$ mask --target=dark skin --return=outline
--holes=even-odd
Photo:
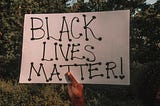
[[[83,84],[78,83],[70,72],[67,72],[66,75],[67,76],[71,83],[70,82],[67,86],[68,88],[68,92],[72,102],[73,106],[84,106],[84,101],[83,88]],[[156,93],[155,98],[155,99],[157,102],[159,104],[154,106],[159,106],[160,100],[160,86]]]
[[[72,102],[73,106],[84,106],[84,101],[83,88],[83,84],[80,84],[78,83],[70,72],[67,72],[66,75],[70,81],[70,82],[72,82],[67,85],[68,88],[68,92]]]

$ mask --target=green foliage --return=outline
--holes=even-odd
[[[137,83],[139,81],[138,76],[141,75],[150,79],[154,81],[158,72],[154,72],[149,70],[147,72],[153,75],[153,79],[148,76],[144,74],[145,72],[142,68],[144,63],[160,61],[160,26],[160,2],[159,0],[153,5],[148,5],[143,2],[146,0],[106,0],[91,0],[87,3],[82,2],[85,0],[80,0],[71,7],[67,7],[66,2],[69,0],[1,0],[0,3],[0,67],[0,93],[0,106],[37,106],[37,104],[41,106],[52,106],[50,105],[59,106],[70,106],[71,104],[67,93],[66,86],[62,85],[55,85],[35,84],[31,85],[23,84],[18,84],[17,80],[19,76],[19,69],[20,65],[21,51],[23,27],[24,15],[34,13],[50,13],[87,12],[102,11],[121,10],[128,9],[131,11],[130,34],[131,72],[131,86],[119,86],[97,85],[96,87],[93,85],[85,85],[85,103],[88,106],[143,106],[140,99],[139,101],[136,97],[137,89],[140,85],[146,85]],[[155,91],[155,86],[151,87],[151,91]],[[153,92],[149,93],[153,96]],[[151,86],[153,84],[147,83]],[[156,80],[157,83],[160,80]],[[147,90],[150,91],[150,89]]]
[[[18,84],[17,81],[7,81],[1,80],[0,83],[1,83],[0,92],[1,92],[0,99],[0,106],[38,106],[36,105],[43,106],[68,106],[72,103],[70,103],[68,95],[66,91],[66,87],[63,85],[47,85],[41,84],[43,85],[37,84],[30,85],[24,84]]]
[[[155,96],[159,88],[160,82],[160,62],[158,61],[154,62],[147,63],[142,66],[138,67],[139,72],[134,75],[135,76],[134,85],[132,88],[134,88],[135,92],[135,93],[139,99],[143,100],[146,104],[149,104],[146,106],[154,106],[154,103],[156,103]]]
[[[0,65],[4,70],[9,71],[11,69],[14,74],[10,76],[2,74],[0,75],[7,77],[14,77],[19,75],[15,73],[18,73],[19,67],[17,67],[20,62],[21,52],[22,39],[23,27],[23,22],[24,16],[25,14],[36,13],[50,13],[73,12],[86,12],[97,11],[120,10],[127,9],[131,10],[131,28],[130,38],[131,49],[130,47],[131,53],[131,62],[137,62],[144,63],[157,60],[158,62],[160,59],[160,55],[159,57],[160,49],[160,40],[159,34],[160,30],[159,26],[160,22],[160,10],[159,12],[160,5],[160,1],[157,1],[157,3],[153,5],[146,5],[143,0],[139,0],[135,1],[131,0],[119,0],[115,1],[109,0],[106,3],[106,0],[91,0],[87,3],[84,3],[83,0],[80,0],[71,7],[67,7],[66,2],[69,0],[16,0],[12,0],[4,1],[6,0],[1,0],[0,2],[1,8],[0,6],[1,11],[0,16],[1,17],[0,24],[1,22],[0,29],[0,61],[2,61]],[[6,64],[2,65],[2,62]],[[5,68],[7,67],[11,67],[9,68]],[[16,65],[11,65],[14,64]]]
[[[159,34],[160,30],[159,24],[160,26],[160,10],[159,12],[160,6],[160,1],[157,1],[157,3],[153,5],[149,5],[143,4],[139,5],[136,11],[138,13],[134,14],[133,13],[133,18],[131,18],[131,57],[132,61],[134,61],[142,63],[152,62],[156,61],[160,61],[160,55],[159,57],[160,49],[160,38]]]
[[[1,93],[0,98],[0,106],[38,106],[71,106],[70,98],[69,98],[66,85],[46,84],[20,84],[16,81],[18,80],[8,80],[10,81],[1,80],[0,83],[1,83],[0,90]],[[133,97],[132,91],[131,90],[129,86],[119,86],[97,85],[96,87],[93,85],[85,85],[84,91],[85,93],[85,102],[86,106],[112,106],[128,106],[128,103],[130,104],[129,106],[143,106],[140,101]]]
[[[3,0],[1,1],[0,2],[0,6],[1,4],[0,11],[1,9],[0,15],[1,19],[0,20],[0,44],[0,69],[4,68],[0,72],[0,77],[11,78],[17,78],[18,76],[20,63],[21,53],[23,27],[24,14],[37,13],[50,13],[63,12],[67,12],[68,10],[68,9],[65,4],[66,0],[43,0],[45,1],[37,0],[6,0],[8,1]],[[7,73],[10,72],[9,74]]]
[[[71,11],[76,12],[86,12],[100,11],[123,10],[128,9],[131,11],[130,34],[130,44],[131,58],[131,62],[144,63],[158,61],[160,61],[160,55],[159,57],[160,51],[160,38],[159,34],[160,30],[159,24],[160,26],[160,1],[158,1],[154,4],[153,5],[149,5],[145,4],[145,0],[107,0],[107,3],[106,0],[91,0],[87,3],[83,3],[82,1],[78,1],[76,4],[75,3],[71,9]]]

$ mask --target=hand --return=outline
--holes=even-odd
[[[70,97],[73,104],[73,106],[84,106],[84,101],[83,88],[83,84],[80,84],[78,83],[70,72],[68,72],[65,74],[69,77],[67,78],[72,82],[67,85],[68,89],[68,92]]]

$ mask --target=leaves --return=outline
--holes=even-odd
[[[1,95],[0,96],[0,105],[3,106],[10,106],[14,105],[27,106],[38,106],[36,105],[45,106],[65,106],[69,106],[70,103],[68,95],[68,94],[63,91],[64,87],[64,85],[47,85],[41,84],[43,85],[37,84],[37,85],[35,84],[31,85],[33,84],[28,85],[24,84],[17,84],[19,83],[15,80],[6,81],[2,80],[0,82],[2,86],[0,88]],[[62,98],[64,97],[68,97],[68,98],[64,99]],[[59,89],[56,89],[56,87],[59,87]],[[65,89],[66,91],[66,86]]]
[[[64,86],[53,86],[55,87],[49,85],[45,86],[25,85],[14,85],[16,84],[14,79],[19,79],[19,71],[21,54],[23,31],[23,27],[24,15],[27,14],[51,13],[86,12],[104,11],[121,10],[128,9],[131,11],[130,28],[130,43],[131,63],[142,63],[142,64],[150,62],[160,61],[160,26],[160,1],[157,1],[154,5],[149,5],[145,4],[145,0],[89,0],[89,2],[85,3],[81,0],[80,0],[71,7],[67,7],[66,2],[70,0],[1,0],[0,3],[0,78],[3,79],[8,80],[8,82],[4,81],[0,81],[1,86],[0,91],[3,93],[0,96],[1,101],[0,102],[1,105],[27,105],[34,106],[38,104],[43,102],[42,105],[47,106],[55,104],[60,105],[66,104],[66,105],[71,105],[66,94],[66,90]],[[138,105],[135,100],[132,100],[133,95],[130,94],[129,88],[118,87],[116,88],[112,87],[104,87],[107,89],[103,91],[97,91],[93,95],[91,89],[84,90],[88,93],[85,94],[88,101],[85,103],[88,105],[94,104],[101,105],[108,104],[108,105],[112,104],[112,106],[127,106],[129,102],[132,106]],[[124,91],[123,95],[124,101],[127,98],[131,98],[131,100],[127,99],[128,102],[118,101],[118,97],[121,95],[121,91]],[[136,68],[132,69],[131,68],[131,72],[135,71],[136,75],[131,77],[133,81],[134,79],[139,74],[139,70]],[[116,102],[113,102],[112,98],[114,101],[117,96]],[[119,92],[119,94],[116,93]]]

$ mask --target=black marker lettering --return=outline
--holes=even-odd
[[[43,20],[40,18],[35,17],[31,17],[31,22],[32,26],[31,31],[32,29],[32,36],[31,40],[37,40],[41,39],[45,36],[45,32],[43,28],[42,29],[43,25]],[[36,35],[37,36],[38,36],[40,37],[35,37],[35,35],[34,30],[35,32],[36,30],[40,30],[44,33],[40,36],[40,35]],[[34,20],[37,20],[37,22],[40,21],[41,22],[41,26],[37,27],[34,27]]]
[[[68,72],[70,72],[70,67],[75,65],[60,65],[61,69],[63,67],[68,67]]]
[[[94,49],[94,47],[90,45],[86,45],[84,49],[88,52],[92,54],[93,58],[93,59],[86,58],[86,60],[90,62],[94,62],[96,59],[96,57],[93,52],[87,49],[89,47],[92,49]]]
[[[72,41],[72,39],[70,39],[69,34],[69,30],[67,22],[65,18],[65,16],[63,16],[62,28],[61,29],[60,33],[60,37],[59,41],[62,41],[62,34],[67,32],[69,42],[70,41]],[[64,23],[66,25],[66,29],[68,30],[64,31],[63,27],[64,29]]]
[[[54,43],[55,49],[55,60],[58,60],[57,51],[57,43],[58,42]]]
[[[116,76],[113,70],[114,69],[116,68],[116,63],[114,62],[108,62],[106,63],[107,69],[106,67],[107,73],[107,78],[109,79],[110,78],[109,73],[109,71],[112,71],[112,73],[114,77],[114,78],[118,78],[117,74]]]
[[[78,37],[75,37],[73,33],[73,23],[75,19],[78,23],[79,22],[79,18],[78,17],[74,17],[71,22],[71,34],[74,39],[79,39],[82,35],[82,33],[80,33]]]
[[[44,61],[44,60],[49,61],[53,61],[53,59],[51,57],[50,60],[45,58],[45,54],[46,50],[45,48],[46,48],[45,44],[46,46],[46,42],[43,42],[43,55],[41,60]]]
[[[59,44],[59,45],[61,52],[62,55],[67,62],[68,60],[68,55],[69,49],[71,45],[69,43],[68,46],[67,51],[65,56],[64,53],[62,49],[62,44]]]
[[[34,64],[35,63],[31,62],[30,72],[29,76],[28,81],[32,81],[31,80],[32,69],[35,71],[38,77],[40,76],[40,74],[41,68],[43,72],[46,80],[46,82],[50,82],[49,81],[47,78],[45,70],[42,63],[40,63],[40,66],[38,71],[35,69]]]
[[[89,70],[88,68],[89,74],[89,79],[93,79],[91,78],[99,76],[103,77],[104,75],[103,74],[99,74],[93,75],[92,74],[93,71],[98,71],[98,68],[95,68],[93,69],[92,66],[97,65],[101,65],[101,62],[97,63],[91,64],[89,64]]]
[[[121,75],[119,75],[119,77],[121,80],[125,78],[125,75],[123,73],[123,62],[122,57],[120,58],[121,64]]]
[[[51,82],[53,75],[57,75],[57,77],[59,80],[60,81],[63,79],[59,77],[60,74],[57,70],[56,64],[54,64],[53,70],[49,79]],[[53,72],[56,71],[56,73]]]
[[[80,67],[81,75],[81,80],[84,80],[83,71],[83,66],[88,66],[87,62],[86,64],[74,64],[74,66],[79,66]]]
[[[82,59],[80,60],[85,59],[85,56],[79,57],[74,56],[75,51],[76,52],[77,52],[81,51],[78,49],[74,50],[76,46],[77,47],[81,45],[80,44],[74,45],[76,44],[72,44],[71,55],[71,60],[75,59],[74,58],[78,59]]]
[[[83,27],[85,31],[86,41],[89,41],[88,34],[88,29],[89,29],[93,37],[98,40],[101,41],[103,39],[101,37],[97,38],[90,27],[89,26],[90,23],[95,19],[96,19],[96,16],[92,16],[92,18],[87,24],[86,19],[86,15],[85,14],[83,15],[84,19],[84,27]]]
[[[45,17],[46,21],[47,34],[47,39],[49,40],[51,38],[55,40],[60,40],[58,39],[57,39],[52,36],[50,36],[49,32],[48,21],[48,17]]]

